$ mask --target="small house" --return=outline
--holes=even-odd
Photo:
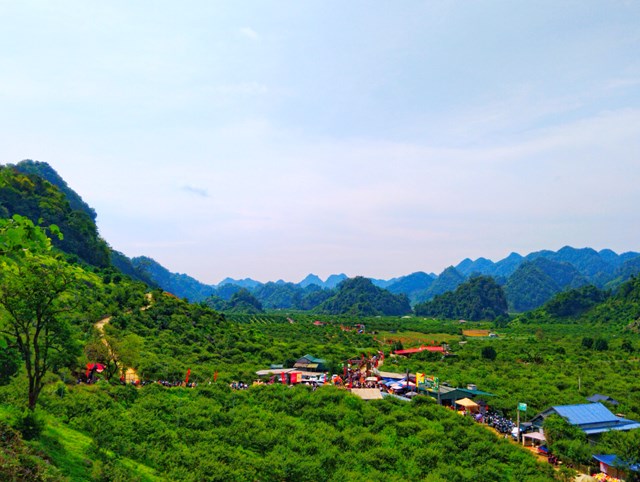
[[[591,442],[596,442],[600,435],[605,432],[613,430],[618,430],[625,431],[640,428],[640,422],[623,418],[615,415],[602,404],[603,403],[593,403],[559,406],[553,406],[537,415],[531,420],[535,427],[541,427],[545,419],[549,416],[555,414],[565,419],[565,420],[583,431]]]
[[[296,361],[293,368],[305,371],[318,372],[327,371],[327,362],[323,359],[317,358],[310,355],[306,355]]]

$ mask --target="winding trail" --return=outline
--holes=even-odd
[[[96,322],[94,326],[100,334],[102,342],[108,349],[110,357],[117,359],[114,350],[108,342],[105,336],[105,325],[109,323],[113,316],[108,316]],[[137,372],[134,368],[128,367],[124,373],[125,381],[126,383],[139,382],[140,378]],[[146,293],[145,297],[151,304],[153,298],[151,293]],[[148,309],[150,305],[145,305],[139,310],[144,311]]]

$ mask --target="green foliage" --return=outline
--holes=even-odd
[[[318,306],[315,311],[327,314],[346,314],[356,316],[395,315],[402,315],[412,312],[406,295],[395,295],[383,289],[376,287],[369,279],[361,277],[343,280],[338,286],[337,293]]]
[[[616,455],[623,468],[627,468],[631,466],[640,464],[640,430],[627,431],[629,432],[615,431],[609,431],[602,435],[598,445],[598,453],[612,453]]]
[[[323,387],[314,392],[304,385],[291,388],[280,385],[254,387],[244,391],[231,391],[226,385],[213,384],[194,389],[168,389],[158,386],[143,387],[131,405],[124,407],[117,403],[101,403],[113,397],[114,387],[75,387],[73,391],[77,395],[90,391],[100,404],[87,406],[71,423],[76,428],[91,434],[103,453],[112,453],[112,461],[125,454],[136,460],[144,460],[169,480],[287,480],[334,480],[344,477],[357,480],[388,479],[423,479],[433,472],[449,475],[458,466],[468,476],[480,480],[554,480],[549,464],[540,465],[530,456],[476,424],[432,403],[405,403],[390,399],[367,403],[339,389]],[[490,471],[485,468],[488,459],[492,461]],[[66,403],[75,395],[65,398]]]
[[[507,315],[507,302],[502,288],[491,277],[478,276],[458,286],[454,292],[449,292],[435,297],[432,301],[416,305],[415,311],[418,316],[431,316],[448,319],[464,319],[473,321],[490,320]]]
[[[228,307],[226,311],[232,312],[253,313],[258,313],[263,312],[262,305],[255,296],[251,294],[248,290],[244,288],[233,294],[228,304]]]
[[[165,290],[180,298],[185,298],[193,302],[199,302],[212,295],[215,291],[213,287],[202,283],[187,275],[172,273],[151,258],[142,256],[134,258],[130,260],[131,268],[136,278],[144,280],[151,280],[153,284],[161,287]],[[121,260],[120,264],[126,265],[126,260]]]
[[[0,480],[14,482],[58,482],[67,480],[60,471],[41,458],[27,445],[23,441],[19,433],[3,421],[0,420]]]
[[[482,358],[493,361],[494,360],[495,360],[497,356],[497,352],[493,346],[486,346],[482,348],[481,353]]]
[[[28,384],[28,406],[33,411],[43,385],[45,376],[51,368],[70,363],[79,350],[71,334],[70,324],[60,313],[66,312],[73,301],[70,296],[77,282],[77,271],[66,263],[49,255],[50,246],[42,230],[27,219],[16,216],[13,220],[0,224],[0,246],[19,245],[24,246],[18,253],[8,249],[6,255],[0,257],[0,331],[21,354],[26,368]],[[22,238],[17,242],[16,232]]]
[[[576,288],[586,284],[586,279],[571,265],[565,262],[558,262],[543,258],[537,258],[532,261],[523,262],[508,280],[505,286],[505,291],[510,310],[520,312],[538,308],[558,293],[568,288]]]
[[[453,267],[451,266],[443,271],[429,286],[426,290],[418,292],[414,294],[414,299],[416,303],[419,303],[431,300],[436,296],[448,292],[453,291],[461,284],[465,281],[465,277]]]
[[[405,294],[413,304],[416,302],[420,294],[424,292],[434,283],[434,277],[423,272],[417,272],[406,276],[388,286],[387,290],[395,294]]]
[[[14,428],[20,432],[24,440],[31,440],[40,436],[45,427],[45,422],[41,415],[31,410],[25,410],[14,423]]]
[[[578,428],[568,422],[563,418],[553,413],[544,420],[543,427],[546,439],[551,444],[564,439],[576,439],[583,438],[584,436],[583,432]]]
[[[593,346],[596,351],[604,351],[608,350],[608,343],[606,339],[601,338],[597,338],[594,342],[594,346]]]
[[[593,307],[605,301],[608,297],[609,293],[598,289],[594,286],[590,285],[584,287],[564,292],[557,295],[543,306],[544,310],[552,316],[561,317],[577,316],[584,313]]]
[[[594,343],[594,339],[590,337],[583,337],[581,344],[584,347],[590,349],[593,347]]]
[[[3,348],[1,345],[4,344],[0,342],[0,385],[7,385],[11,379],[17,372],[21,364],[20,352],[15,348],[6,346],[6,341]]]
[[[41,225],[46,226],[57,225],[66,236],[52,239],[54,246],[81,259],[90,264],[101,267],[107,267],[109,263],[109,249],[106,243],[99,235],[93,218],[84,208],[74,209],[63,192],[44,178],[28,169],[26,174],[19,171],[17,166],[0,166],[0,203],[6,216],[17,214],[24,216],[32,220],[42,220]]]
[[[258,314],[263,312],[263,308],[260,302],[250,291],[245,288],[240,288],[239,290],[234,292],[228,302],[217,296],[210,296],[202,305],[207,305],[216,310],[228,313],[235,313]]]

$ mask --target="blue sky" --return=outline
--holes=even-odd
[[[215,284],[225,277],[299,281],[310,271],[324,277],[332,273],[388,278],[420,270],[437,273],[466,257],[499,260],[513,251],[522,253],[565,246],[640,250],[640,2],[631,1],[551,1],[307,2],[121,1],[99,2],[0,1],[0,162],[8,163],[27,158],[49,162],[98,213],[99,232],[116,249],[130,256],[149,255],[170,269]]]

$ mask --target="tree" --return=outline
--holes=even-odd
[[[594,343],[594,339],[590,337],[583,337],[582,342],[581,341],[582,346],[589,349],[593,347]]]
[[[609,453],[613,452],[618,458],[618,464],[627,470],[631,467],[640,463],[640,430],[632,430],[628,432],[612,431],[603,434],[600,444],[601,453]],[[640,480],[640,475],[632,471],[629,471],[630,480],[635,481]]]
[[[606,339],[601,338],[597,338],[594,342],[594,349],[597,351],[604,351],[608,350],[608,343]]]
[[[497,355],[496,349],[491,346],[486,346],[482,348],[481,353],[482,358],[493,361],[496,359]]]
[[[76,350],[69,326],[64,317],[72,300],[70,295],[76,283],[75,269],[50,254],[51,243],[42,229],[23,217],[15,216],[10,220],[0,220],[0,331],[20,353],[24,361],[28,380],[28,408],[33,411],[44,383],[44,377],[49,370],[72,360]]]
[[[631,341],[627,339],[623,339],[621,344],[621,348],[627,352],[629,353],[633,353],[635,349]]]
[[[13,376],[16,374],[20,366],[20,359],[19,352],[14,348],[8,347],[5,340],[0,339],[0,386],[8,384]]]

